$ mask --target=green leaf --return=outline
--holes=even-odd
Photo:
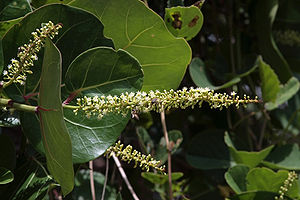
[[[272,110],[276,108],[280,105],[287,101],[295,95],[298,91],[300,87],[300,85],[298,79],[294,77],[291,77],[288,82],[284,85],[280,85],[280,89],[277,95],[276,101],[274,103],[272,102],[267,102],[265,105],[267,110]]]
[[[9,170],[14,170],[16,163],[16,152],[14,143],[11,140],[9,136],[2,134],[0,134],[0,167],[3,167]]]
[[[272,192],[259,191],[255,192],[248,192],[236,195],[235,196],[230,198],[232,200],[265,200],[270,199],[270,200],[275,198],[279,194]],[[293,200],[290,198],[285,196],[285,200]]]
[[[36,8],[40,7],[44,5],[56,3],[65,4],[67,4],[73,0],[31,0],[31,2],[32,6]]]
[[[161,185],[167,182],[168,180],[168,175],[157,174],[152,172],[142,172],[141,176],[147,180],[154,184],[161,184]],[[172,178],[172,181],[175,181],[183,176],[183,173],[179,172],[175,172],[171,174]]]
[[[268,64],[269,63],[278,75],[281,82],[286,82],[292,77],[292,73],[289,66],[287,62],[279,50],[273,38],[272,33],[272,28],[275,17],[277,12],[278,6],[278,0],[265,0],[263,1],[257,1],[255,9],[255,19],[256,32],[258,41],[258,45],[262,55]]]
[[[11,113],[8,111],[0,111],[0,127],[12,127],[19,126],[20,124],[19,116],[19,112],[15,112]]]
[[[3,40],[4,66],[7,66],[12,58],[16,58],[18,47],[27,43],[32,36],[31,34],[35,29],[40,28],[42,23],[50,21],[54,23],[63,23],[63,28],[59,30],[59,35],[54,38],[55,43],[62,54],[62,67],[63,79],[69,65],[77,56],[88,49],[98,46],[112,46],[112,41],[103,36],[103,25],[95,16],[83,10],[60,4],[52,4],[40,8],[29,14],[16,24],[8,31]],[[9,97],[19,102],[25,102],[23,97],[29,93],[37,92],[43,58],[42,57],[43,48],[38,56],[39,57],[38,61],[34,62],[34,68],[32,66],[33,74],[27,76],[26,88],[17,84],[17,87],[13,85],[5,89]]]
[[[43,144],[45,151],[47,163],[47,166],[51,174],[57,182],[61,185],[63,194],[65,195],[71,192],[74,186],[74,176],[72,160],[72,151],[71,140],[69,135],[63,118],[63,114],[61,100],[61,58],[59,50],[55,46],[50,39],[46,38],[45,51],[43,62],[43,65],[41,77],[39,97],[39,107],[45,109],[49,109],[46,111],[39,109],[39,115]]]
[[[277,76],[273,70],[268,64],[264,62],[260,56],[259,56],[257,60],[257,63],[259,67],[259,71],[261,82],[261,87],[263,99],[266,102],[275,102],[277,97],[277,95],[280,89],[280,81],[279,81]]]
[[[19,19],[15,19],[7,21],[0,22],[0,38],[3,38],[6,32],[14,25],[19,22],[22,18],[17,18]],[[1,64],[0,66],[2,66]]]
[[[272,145],[258,152],[254,152],[242,151],[236,150],[236,149],[233,145],[228,133],[226,131],[224,139],[229,149],[231,155],[235,162],[239,164],[243,164],[249,167],[250,169],[257,166],[262,160],[266,158],[271,151],[273,149],[274,145]]]
[[[288,144],[286,145],[280,146],[275,148],[263,162],[263,164],[271,168],[276,169],[298,170],[300,170],[300,152],[298,144]]]
[[[0,168],[0,185],[2,184],[6,184],[12,182],[14,178],[14,177],[13,173],[9,170],[5,168],[1,167]]]
[[[98,47],[89,50],[83,53],[72,62],[66,74],[66,88],[70,94],[77,94],[81,96],[86,95],[86,96],[119,95],[125,92],[134,92],[142,88],[143,74],[139,62],[132,56],[123,50],[116,51],[110,48],[102,47]],[[94,159],[104,153],[107,148],[112,145],[125,127],[128,121],[128,117],[124,117],[119,114],[110,114],[106,115],[100,120],[95,116],[93,116],[89,119],[80,111],[76,117],[72,110],[65,110],[65,116],[66,124],[72,140],[73,148],[73,161],[76,163],[82,163]]]
[[[239,194],[239,193],[247,191],[246,184],[246,177],[249,171],[249,167],[245,165],[237,165],[230,168],[229,169],[225,174],[225,179],[229,186],[232,188],[235,193]]]
[[[178,6],[179,7],[166,8],[165,11],[165,22],[168,29],[175,37],[182,37],[186,39],[186,40],[190,40],[197,35],[199,31],[200,31],[203,24],[203,15],[199,8],[195,6],[186,7],[182,7]]]
[[[20,115],[20,120],[22,129],[25,135],[28,139],[30,143],[34,148],[36,150],[40,153],[44,155],[45,155],[45,152],[42,140],[40,126],[40,122],[38,116],[34,113],[25,112],[21,112]]]
[[[193,81],[197,87],[201,87],[203,88],[208,87],[209,89],[216,90],[227,88],[240,82],[242,77],[247,76],[254,71],[257,67],[257,65],[254,65],[251,69],[244,73],[237,75],[233,78],[227,82],[222,85],[218,86],[214,86],[209,79],[205,71],[205,65],[203,61],[200,58],[196,57],[194,57],[189,67],[189,73]]]
[[[230,155],[227,147],[224,142],[224,131],[220,130],[206,130],[196,135],[191,141],[188,145],[188,151],[187,149],[186,159],[189,164],[197,169],[201,169],[205,170],[210,169],[225,169],[229,168],[232,164],[231,165]]]
[[[120,48],[127,51],[139,60],[145,75],[144,84],[142,89],[146,91],[157,89],[169,89],[178,87],[184,75],[186,68],[190,61],[191,57],[191,49],[185,40],[181,38],[175,38],[167,29],[164,22],[161,17],[144,5],[144,3],[138,0],[112,0],[108,1],[104,0],[97,1],[91,0],[75,0],[70,4],[73,6],[79,7],[89,11],[97,16],[105,26],[104,32],[105,36],[112,38],[116,49]]]
[[[83,170],[78,171],[75,178],[75,185],[74,190],[72,193],[73,200],[74,199],[88,200],[92,199],[90,184],[90,170],[86,170],[82,169]],[[105,180],[105,176],[102,174],[98,172],[94,171],[93,173],[93,177],[95,186],[95,192],[98,200],[99,198],[100,200],[101,193],[102,195]],[[105,198],[103,199],[108,200],[116,200],[117,198],[117,193],[116,189],[108,185],[106,185]]]
[[[250,191],[263,191],[279,193],[280,187],[284,185],[284,181],[288,178],[288,174],[289,172],[285,170],[280,170],[277,172],[272,171],[271,169],[265,168],[255,168],[251,170],[250,170],[246,178],[247,180],[247,190]],[[297,181],[294,181],[292,185],[285,194],[287,196],[291,198],[294,198],[299,197],[298,190],[298,185]]]
[[[47,176],[43,170],[37,165],[36,165],[34,170],[26,177],[25,181],[23,181],[21,186],[18,189],[16,193],[13,198],[13,200],[24,199],[29,200],[44,199],[44,198],[48,191],[49,185],[54,182],[53,181],[50,176]]]
[[[172,148],[172,152],[170,153],[174,154],[176,152],[183,140],[182,134],[181,131],[177,130],[172,130],[168,132],[169,142]],[[155,158],[156,160],[160,160],[162,162],[160,163],[165,163],[167,161],[168,155],[165,139],[166,138],[162,137],[156,151]]]
[[[1,2],[0,9],[0,21],[5,21],[21,17],[28,13],[32,11],[30,6],[29,1],[25,0],[16,0],[12,1],[8,0],[4,0]]]
[[[144,150],[145,153],[146,151],[146,154],[151,154],[152,149],[153,151],[154,145],[154,144],[150,136],[145,128],[141,127],[137,127],[137,134],[139,138],[139,141]]]

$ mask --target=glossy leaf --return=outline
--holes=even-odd
[[[263,99],[266,102],[270,102],[268,101],[274,102],[276,101],[277,95],[280,89],[280,82],[277,76],[273,70],[268,64],[263,61],[261,57],[258,57],[257,62],[257,63],[259,67],[260,77],[262,84],[261,82],[261,87]]]
[[[11,113],[8,111],[0,111],[0,127],[13,127],[18,126],[20,125],[19,114],[18,112]]]
[[[257,1],[255,9],[255,21],[256,31],[258,42],[259,48],[263,57],[272,67],[278,75],[281,82],[287,82],[291,78],[292,74],[289,66],[287,62],[279,50],[273,38],[272,33],[272,28],[275,17],[277,12],[278,6],[278,0],[266,0],[262,1]]]
[[[223,140],[224,136],[224,132],[220,130],[207,130],[198,134],[193,138],[188,146],[186,157],[187,162],[192,166],[198,169],[225,169],[229,168],[232,164],[231,165],[230,155],[228,150]]]
[[[43,65],[41,77],[39,97],[39,107],[40,107],[48,111],[39,110],[39,115],[43,144],[47,162],[47,166],[51,174],[57,182],[61,185],[63,194],[65,195],[71,192],[74,186],[74,176],[72,160],[72,149],[71,140],[64,121],[61,100],[61,58],[59,50],[55,46],[47,37],[45,47],[45,52],[43,61]]]
[[[0,167],[0,185],[2,184],[6,184],[11,182],[13,181],[14,177],[13,173],[9,170],[3,167]]]
[[[167,182],[168,182],[168,175],[156,174],[157,173],[147,172],[142,172],[141,176],[147,180],[154,184],[163,184]],[[173,173],[172,174],[172,181],[175,181],[183,176],[183,173],[179,172],[175,172]]]
[[[0,9],[0,21],[5,21],[10,20],[21,17],[28,13],[32,11],[30,6],[29,1],[25,0],[16,0],[12,1],[8,0],[4,0],[1,2]]]
[[[186,68],[190,61],[191,57],[191,49],[184,39],[176,38],[168,31],[162,19],[155,13],[138,0],[112,0],[108,1],[104,0],[100,0],[96,1],[92,0],[76,0],[71,3],[72,6],[79,7],[89,11],[97,16],[105,26],[104,32],[105,36],[112,38],[116,49],[120,48],[127,51],[139,60],[145,75],[144,83],[142,89],[146,91],[150,90],[159,89],[159,90],[172,88],[176,89],[179,85],[184,75]]]
[[[91,49],[83,53],[74,60],[71,64],[66,75],[66,87],[70,94],[74,94],[91,96],[114,95],[119,95],[124,92],[134,92],[142,88],[143,74],[139,62],[124,50],[116,51],[110,48],[102,47],[96,47],[98,48]],[[100,121],[96,116],[92,116],[89,120],[81,111],[76,117],[72,110],[65,110],[65,118],[68,129],[71,136],[73,147],[73,161],[76,163],[82,163],[94,159],[104,153],[106,149],[114,143],[128,122],[128,117],[124,117],[119,114],[113,114],[105,115]]]
[[[255,168],[251,170],[250,170],[246,178],[247,180],[247,190],[250,191],[265,191],[278,193],[285,180],[288,178],[288,174],[289,172],[285,170],[280,170],[277,172],[275,172],[267,168]],[[299,197],[298,191],[299,193],[298,185],[297,181],[294,181],[292,185],[285,194],[291,198],[294,198]]]
[[[199,8],[195,6],[186,7],[182,7],[178,6],[179,7],[166,8],[165,11],[165,19],[164,19],[168,29],[175,37],[182,37],[186,39],[186,40],[190,40],[197,35],[199,31],[200,31],[203,24],[203,15]]]
[[[40,8],[29,14],[16,24],[8,31],[3,40],[4,66],[6,67],[9,63],[11,59],[16,57],[18,47],[27,43],[31,37],[31,33],[36,29],[41,27],[41,24],[50,21],[54,23],[63,23],[63,28],[59,30],[59,35],[54,38],[55,43],[62,53],[63,59],[62,67],[63,79],[69,65],[79,54],[90,48],[98,46],[112,46],[112,42],[103,36],[103,25],[95,16],[83,10],[60,4],[52,4]],[[37,92],[43,58],[42,57],[43,48],[41,52],[38,56],[40,58],[33,64],[35,65],[32,69],[34,73],[27,76],[26,86],[25,91],[21,85],[13,85],[7,88],[6,91],[10,98],[20,102],[24,101],[23,97],[29,93]]]
[[[249,167],[245,165],[236,165],[229,169],[225,174],[225,179],[228,184],[233,190],[235,193],[239,194],[239,193],[247,191],[246,182],[246,177],[249,171]]]
[[[227,88],[232,86],[240,82],[242,77],[247,76],[254,71],[257,67],[257,65],[253,66],[251,69],[244,73],[238,75],[234,77],[234,78],[227,82],[222,85],[218,86],[213,85],[209,79],[205,71],[205,65],[203,61],[200,58],[196,57],[194,57],[189,67],[189,73],[193,81],[196,85],[197,87],[201,87],[203,88],[207,87],[213,90],[217,90]]]
[[[298,91],[300,87],[300,85],[298,79],[294,77],[293,77],[284,85],[280,85],[280,89],[277,95],[276,100],[273,104],[273,102],[267,102],[265,106],[266,106],[267,110],[272,110],[276,108],[280,105],[287,101],[295,95]]]
[[[298,144],[285,144],[287,145],[280,146],[275,148],[265,160],[263,164],[271,168],[276,169],[298,170],[300,170],[300,152]]]
[[[236,148],[234,147],[232,142],[228,134],[229,133],[226,133],[224,139],[229,149],[231,155],[234,161],[239,164],[243,164],[249,167],[250,169],[257,166],[258,164],[266,158],[271,151],[273,149],[274,145],[272,145],[258,152],[252,152],[236,150]]]

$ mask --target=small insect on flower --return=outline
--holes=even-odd
[[[138,120],[139,120],[139,116],[137,111],[136,110],[132,110],[131,114],[131,118]]]

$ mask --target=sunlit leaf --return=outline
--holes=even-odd
[[[168,31],[162,18],[147,7],[146,7],[144,3],[138,0],[112,0],[108,1],[104,0],[74,0],[70,5],[82,8],[91,12],[97,16],[105,26],[104,31],[105,36],[112,38],[116,49],[120,48],[127,51],[139,60],[145,75],[143,87],[142,89],[147,91],[157,89],[176,89],[179,85],[184,75],[186,68],[190,61],[191,57],[191,49],[185,40],[181,38],[176,38]]]

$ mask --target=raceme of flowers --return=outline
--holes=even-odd
[[[207,102],[211,108],[217,108],[221,110],[224,107],[228,107],[234,103],[238,108],[240,104],[244,105],[248,103],[257,103],[260,101],[256,98],[251,100],[250,97],[245,95],[242,99],[233,92],[229,95],[227,94],[215,93],[214,91],[207,88],[185,88],[176,91],[172,90],[160,92],[160,91],[139,92],[123,93],[119,96],[110,96],[112,95],[97,97],[99,96],[89,97],[85,96],[77,99],[77,106],[74,110],[75,114],[80,110],[84,111],[88,118],[96,114],[100,120],[105,114],[112,112],[121,113],[124,117],[129,113],[135,112],[136,113],[153,111],[160,112],[164,110],[169,110],[172,108],[179,108],[184,109],[188,107],[194,108],[198,103],[200,108],[203,102]]]
[[[24,44],[24,45],[18,48],[18,53],[17,55],[18,59],[11,59],[11,63],[7,66],[7,70],[3,70],[3,80],[8,81],[1,84],[6,87],[12,83],[18,83],[24,85],[28,74],[32,74],[33,73],[30,68],[33,66],[33,62],[38,59],[37,54],[43,46],[45,40],[47,36],[52,39],[58,34],[58,30],[63,27],[60,23],[55,25],[50,21],[47,23],[41,25],[43,26],[39,29],[36,29],[36,32],[32,32],[33,39],[30,39],[28,44]]]
[[[295,171],[292,171],[288,173],[288,177],[287,178],[284,182],[283,186],[281,186],[279,192],[278,192],[280,196],[279,197],[277,196],[276,195],[275,200],[282,200],[286,199],[284,197],[288,191],[292,186],[292,185],[298,177],[298,176]]]
[[[134,168],[135,168],[139,165],[142,169],[147,171],[148,172],[150,168],[151,167],[157,170],[162,173],[164,173],[165,169],[165,166],[159,166],[160,162],[161,161],[158,161],[154,160],[150,154],[148,155],[141,154],[141,153],[135,150],[132,150],[132,146],[130,145],[126,146],[123,150],[123,146],[125,146],[119,141],[113,146],[112,146],[106,150],[105,155],[107,155],[110,157],[114,154],[118,157],[122,158],[120,159],[129,163],[132,161],[136,162],[135,163]]]

